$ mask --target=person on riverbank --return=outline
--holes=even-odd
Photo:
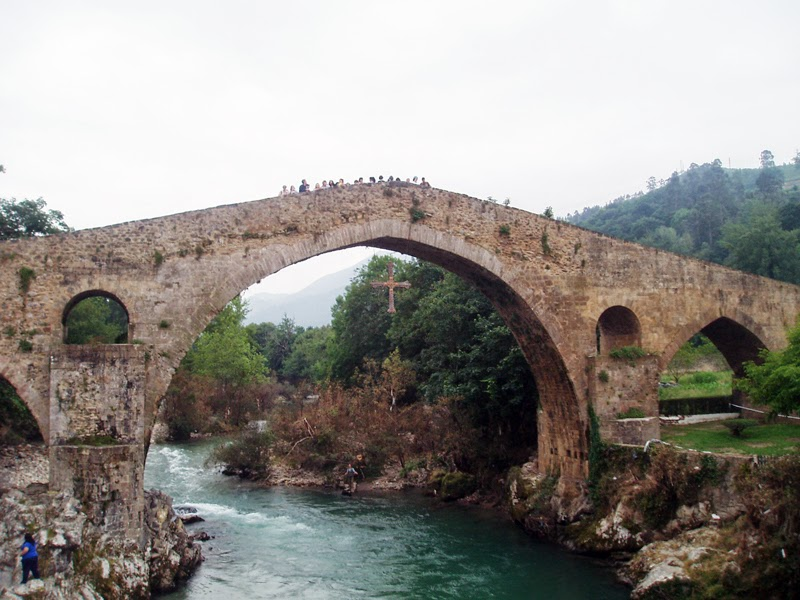
[[[22,584],[26,584],[30,574],[36,579],[40,579],[38,568],[38,555],[34,538],[29,532],[24,535],[24,542],[20,548],[20,552],[22,567]]]
[[[348,495],[352,495],[356,488],[356,484],[355,479],[357,476],[357,472],[351,463],[350,463],[345,473],[344,480],[345,478],[345,491]]]

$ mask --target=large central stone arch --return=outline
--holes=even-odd
[[[450,192],[398,183],[354,186],[226,206],[49,237],[0,243],[0,373],[13,384],[30,408],[51,448],[51,484],[72,490],[100,506],[107,506],[106,490],[115,488],[121,497],[139,497],[144,460],[159,401],[183,355],[215,315],[242,290],[285,267],[327,252],[365,244],[409,254],[441,265],[474,284],[491,300],[514,334],[533,371],[539,390],[539,467],[575,480],[586,476],[588,408],[592,404],[608,439],[639,442],[658,435],[656,383],[660,364],[693,332],[708,326],[736,354],[736,326],[769,349],[785,346],[785,332],[800,312],[800,288],[618,240],[526,212]],[[120,300],[129,316],[129,344],[114,346],[64,346],[64,310],[90,291]],[[598,339],[598,332],[617,337],[619,343],[639,343],[648,355],[634,365],[615,363]],[[620,429],[615,414],[635,404],[652,418],[635,432]],[[106,527],[127,530],[138,522],[136,501],[114,514],[103,512]],[[74,441],[111,431],[117,445],[91,452]],[[737,325],[715,329],[714,322]]]
[[[533,289],[524,274],[508,268],[496,255],[461,238],[420,225],[412,227],[396,220],[381,220],[363,224],[349,225],[336,232],[336,236],[322,235],[310,245],[287,248],[279,254],[289,265],[327,252],[355,246],[370,246],[403,253],[437,264],[471,283],[488,298],[510,328],[533,372],[539,394],[538,438],[540,451],[544,448],[549,457],[565,457],[566,461],[542,460],[547,469],[572,477],[583,477],[587,455],[584,415],[567,366],[555,340],[563,340],[565,335],[559,322],[553,319],[550,312],[537,313],[530,308],[542,290]],[[250,267],[234,270],[223,298],[231,298],[262,278],[264,270],[275,273],[271,251],[255,271]]]

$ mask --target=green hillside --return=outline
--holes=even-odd
[[[769,153],[764,152],[761,169],[725,169],[719,160],[701,165],[692,164],[686,172],[672,174],[668,180],[657,181],[652,177],[648,182],[648,192],[618,198],[603,207],[595,206],[569,216],[568,221],[582,227],[646,245],[711,261],[767,277],[800,284],[800,165],[774,166]]]

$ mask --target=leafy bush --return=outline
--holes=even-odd
[[[707,372],[702,371],[691,374],[691,382],[698,384],[715,384],[717,381],[717,377],[716,373],[712,372]]]
[[[647,355],[647,352],[638,346],[625,346],[613,349],[609,352],[609,356],[615,359],[632,360],[641,358]]]
[[[750,419],[743,419],[734,419],[723,422],[723,425],[730,430],[734,437],[741,437],[745,429],[752,427],[758,424],[758,422]]]
[[[474,492],[477,487],[477,483],[474,476],[458,471],[450,473],[448,473],[441,479],[441,492],[440,496],[442,500],[449,501],[462,498]]]
[[[270,472],[270,449],[274,441],[274,437],[270,430],[264,431],[246,431],[234,440],[216,447],[209,457],[210,463],[222,466],[223,473],[250,479],[262,479],[268,476]]]
[[[781,351],[771,352],[764,350],[759,354],[763,362],[759,364],[748,362],[744,363],[745,378],[737,381],[737,387],[743,391],[756,401],[768,405],[776,412],[788,413],[800,408],[800,320],[797,325],[788,331],[789,346]]]
[[[416,222],[425,218],[426,215],[425,212],[415,207],[408,209],[411,216],[412,222]]]
[[[18,272],[19,278],[19,288],[22,293],[27,294],[30,288],[31,282],[36,278],[36,274],[34,270],[30,268],[26,267],[21,267]]]

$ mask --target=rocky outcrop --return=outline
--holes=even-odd
[[[720,558],[713,567],[724,572],[737,572],[738,567],[732,555],[721,552],[720,548],[723,544],[719,531],[712,527],[705,527],[682,533],[673,539],[651,543],[640,550],[631,561],[619,570],[620,578],[633,586],[632,599],[637,600],[654,597],[690,597],[692,592],[694,571],[704,568],[710,557]],[[672,596],[666,596],[667,589]]]
[[[706,597],[753,598],[761,591],[761,598],[796,597],[797,574],[796,557],[800,542],[796,531],[798,499],[796,481],[800,480],[800,461],[790,456],[756,465],[750,457],[714,455],[663,448],[645,455],[625,447],[608,450],[603,473],[595,479],[592,504],[584,494],[585,511],[563,511],[563,506],[580,506],[575,497],[565,499],[557,478],[541,475],[533,462],[511,470],[507,480],[507,503],[513,519],[534,536],[562,543],[574,551],[607,557],[623,565],[618,574],[633,587],[633,599]]]
[[[199,545],[195,543],[173,511],[170,498],[159,492],[145,492],[145,526],[143,545],[123,542],[98,530],[87,517],[78,500],[64,493],[52,493],[48,491],[47,468],[40,469],[44,455],[43,449],[34,447],[4,449],[0,454],[0,471],[4,474],[3,487],[0,491],[0,598],[57,598],[61,600],[101,600],[150,598],[152,592],[170,590],[190,575],[202,559]],[[20,586],[21,568],[17,551],[25,532],[32,532],[37,542],[41,578]]]
[[[187,532],[183,521],[173,510],[171,497],[156,490],[145,491],[146,511],[145,520],[149,541],[149,576],[150,588],[153,593],[173,590],[182,581],[189,577],[202,560],[201,548]]]

